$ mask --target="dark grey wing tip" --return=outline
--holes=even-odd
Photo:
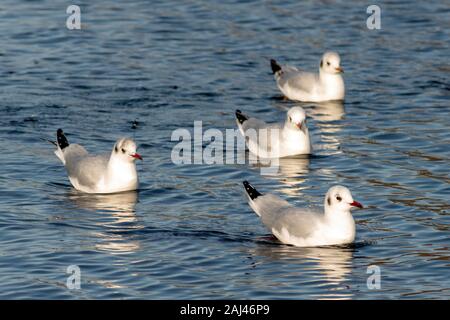
[[[60,148],[63,149],[69,146],[69,145],[68,141],[63,131],[60,127],[57,131],[57,142]]]
[[[270,61],[271,67],[273,74],[278,73],[276,72],[281,71],[281,66],[275,61],[277,60],[271,59]]]
[[[262,195],[262,194],[255,189],[248,181],[243,181],[243,184],[246,191],[251,200],[255,200],[258,197]]]
[[[241,112],[240,110],[236,110],[235,115],[236,113],[236,117],[239,123],[242,124],[249,119],[248,118],[248,117]]]

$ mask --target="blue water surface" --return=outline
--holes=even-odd
[[[82,30],[67,30],[66,25],[68,2],[59,0],[24,1],[2,0],[0,12],[0,299],[391,299],[450,299],[450,222],[449,185],[450,133],[449,117],[450,77],[449,51],[450,7],[443,1],[412,2],[400,1],[381,1],[381,30],[369,30],[366,25],[368,3],[361,1],[176,1],[172,0],[156,1],[80,1]],[[170,155],[177,141],[171,141],[172,132],[179,127],[192,131],[194,121],[202,121],[203,129],[235,129],[234,110],[238,109],[272,122],[284,120],[286,108],[299,105],[305,108],[316,152],[310,159],[282,159],[278,173],[263,177],[258,164],[208,164],[174,165]],[[296,248],[276,242],[247,204],[240,181],[248,179],[262,192],[272,192],[299,206],[320,206],[330,185],[345,184],[366,209],[353,212],[358,228],[354,246],[323,248]],[[40,139],[53,139],[57,128],[63,128],[70,142],[83,144],[91,153],[109,152],[117,138],[128,135],[136,140],[145,161],[138,163],[141,190],[117,195],[86,195],[73,190],[51,144]],[[298,103],[282,100],[269,69],[269,58],[317,71],[321,53],[331,49],[341,54],[347,91],[345,103]],[[66,285],[69,265],[78,265],[81,271],[81,290],[69,290]],[[367,269],[373,264],[381,269],[381,289],[369,289]]]

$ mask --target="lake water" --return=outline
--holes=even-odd
[[[112,298],[171,299],[381,299],[450,298],[450,181],[449,170],[450,148],[449,100],[450,96],[449,4],[444,2],[381,2],[381,30],[369,30],[366,26],[366,2],[331,1],[125,1],[80,1],[82,30],[66,29],[67,1],[23,1],[3,0],[0,6],[0,226],[0,299],[108,299]],[[271,122],[284,120],[286,107],[303,105],[309,117],[308,123],[317,153],[309,159],[282,159],[278,174],[262,177],[259,167],[249,164],[197,165],[174,165],[171,160],[173,129],[184,128],[192,131],[194,121],[203,121],[203,130],[235,128],[234,112],[237,108]],[[298,248],[282,245],[273,239],[247,204],[241,182],[247,178],[261,191],[274,193],[299,206],[321,206],[325,192],[335,183],[351,188],[354,198],[366,205],[364,210],[353,211],[357,226],[356,242],[353,246],[322,248]],[[52,138],[61,126],[72,143],[81,143],[92,152],[109,152],[117,138],[128,135],[136,140],[145,161],[137,163],[141,184],[139,192],[102,196],[80,194],[70,186],[63,167],[53,153],[53,147],[40,138]],[[322,53],[330,49],[340,52],[347,91],[345,103],[303,104],[282,100],[269,69],[269,58],[316,71]],[[69,290],[66,286],[69,265],[78,265],[81,271],[81,290]],[[381,270],[381,289],[369,289],[367,269],[374,264]]]

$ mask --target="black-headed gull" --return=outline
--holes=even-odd
[[[362,208],[361,204],[354,200],[350,192],[346,187],[340,186],[334,186],[329,189],[325,197],[324,206],[324,212],[320,210],[304,209],[294,207],[286,201],[275,195],[271,194],[264,195],[260,193],[248,182],[243,182],[248,198],[249,204],[258,216],[260,216],[263,223],[272,233],[279,240],[284,243],[301,247],[306,247],[347,244],[353,242],[355,238],[355,223],[350,210],[355,207]]]
[[[271,60],[271,67],[279,89],[288,99],[309,102],[317,102],[333,100],[343,100],[345,96],[345,88],[344,81],[341,75],[344,72],[340,65],[340,58],[337,52],[325,52],[320,62],[319,74],[311,73],[303,71],[291,66],[280,66],[275,60]]]
[[[136,158],[142,160],[142,157],[136,151],[136,145],[133,140],[126,138],[119,139],[115,144],[111,153],[109,154],[94,156],[89,154],[83,146],[76,144],[69,144],[62,130],[63,129],[57,129],[57,149],[55,153],[65,166],[70,181],[75,189],[88,193],[113,193],[134,190],[138,189],[138,179],[135,162]]]
[[[268,124],[261,120],[255,118],[251,118],[242,113],[240,110],[236,110],[236,120],[240,131],[243,135],[248,137],[247,144],[249,151],[255,155],[262,158],[278,158],[297,155],[310,154],[312,150],[308,128],[306,122],[306,114],[302,107],[294,107],[288,110],[285,123]]]

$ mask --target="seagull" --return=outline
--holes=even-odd
[[[114,193],[135,190],[138,188],[138,179],[135,162],[136,158],[142,160],[142,157],[136,151],[136,145],[134,141],[128,138],[122,138],[116,141],[111,154],[99,155],[95,156],[88,153],[85,148],[77,144],[69,144],[69,143],[62,129],[57,129],[57,138],[55,154],[62,162],[65,166],[70,181],[74,188],[83,192],[100,194]]]
[[[348,244],[353,242],[355,238],[355,223],[350,211],[354,208],[364,208],[361,204],[354,200],[349,189],[343,186],[334,186],[329,189],[325,197],[324,206],[324,212],[317,210],[298,208],[294,207],[286,201],[275,195],[271,194],[264,195],[258,192],[248,181],[244,181],[243,184],[245,188],[250,206],[261,219],[263,223],[272,233],[275,237],[283,243],[300,247],[307,247]]]
[[[236,119],[238,127],[243,136],[248,138],[247,145],[250,152],[262,158],[277,158],[305,154],[310,154],[312,150],[308,128],[306,122],[306,114],[303,108],[297,106],[288,110],[285,123],[270,124],[255,118],[251,118],[244,114],[240,110],[236,110]]]
[[[288,99],[309,102],[319,102],[333,100],[343,100],[345,95],[345,86],[341,74],[343,70],[340,65],[340,58],[337,52],[325,52],[320,62],[319,74],[316,74],[302,71],[295,67],[286,65],[281,67],[274,59],[270,59],[271,68],[277,83],[278,87],[281,91]]]

